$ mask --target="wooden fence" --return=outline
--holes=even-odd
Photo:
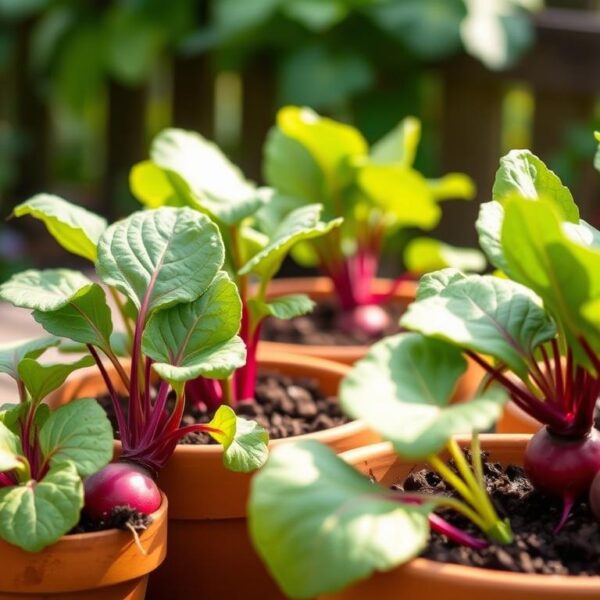
[[[600,93],[600,13],[551,7],[535,17],[537,44],[514,68],[503,72],[490,72],[473,59],[463,56],[433,67],[442,84],[442,112],[440,120],[442,169],[468,172],[478,184],[480,201],[488,199],[501,148],[502,108],[507,90],[516,83],[524,84],[533,93],[535,104],[532,132],[532,149],[544,158],[560,147],[565,129],[571,124],[591,118]],[[131,88],[112,82],[108,90],[107,125],[105,131],[106,158],[101,187],[86,203],[97,210],[115,217],[114,196],[132,164],[147,156],[145,117],[147,90],[141,87]],[[266,55],[252,64],[241,74],[241,128],[238,161],[249,177],[260,179],[261,150],[266,132],[273,122],[276,109],[276,69]],[[52,152],[51,124],[46,106],[29,89],[23,73],[14,79],[18,98],[15,124],[30,142],[20,157],[18,178],[8,202],[20,200],[35,192],[51,188],[47,165]],[[215,112],[214,97],[215,74],[210,55],[175,59],[171,71],[172,125],[198,130],[212,138]],[[445,238],[454,243],[474,243],[473,225],[477,209],[475,203],[449,203],[442,230]],[[594,175],[589,156],[574,191],[586,214],[590,214],[593,203],[598,200],[598,175]],[[27,65],[27,48],[22,44],[18,61]],[[24,23],[21,39],[26,39],[28,23]]]

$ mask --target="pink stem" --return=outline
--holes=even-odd
[[[572,493],[566,492],[563,498],[563,507],[561,515],[559,522],[553,531],[555,534],[559,533],[565,524],[569,516],[574,503],[574,496]]]
[[[443,519],[438,515],[432,513],[429,516],[429,522],[432,529],[437,532],[444,535],[449,539],[459,544],[478,550],[488,547],[490,543],[485,540],[476,538],[464,532],[453,526]]]

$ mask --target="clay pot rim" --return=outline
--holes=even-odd
[[[397,568],[420,577],[426,576],[431,579],[444,579],[450,585],[455,581],[468,579],[473,582],[493,586],[501,586],[506,589],[507,597],[509,597],[511,589],[520,590],[535,588],[538,593],[552,588],[554,590],[597,591],[600,596],[600,575],[590,576],[527,574],[439,562],[424,558],[418,557]],[[390,442],[383,442],[347,451],[339,455],[343,460],[355,466],[359,463],[374,457],[388,454],[390,459],[399,457]],[[481,448],[505,445],[524,448],[532,434],[480,434]],[[459,444],[468,444],[471,436],[455,436]],[[354,582],[358,583],[365,579]]]
[[[370,345],[349,345],[345,346],[325,345],[297,344],[265,340],[261,340],[260,344],[274,351],[294,352],[309,355],[314,355],[333,360],[355,361],[365,354]],[[301,277],[299,278],[285,278],[275,279],[270,282],[268,296],[274,297],[290,293],[304,293],[315,299],[324,299],[332,296],[334,292],[333,284],[328,277]],[[391,298],[396,301],[408,304],[414,301],[418,282],[414,281],[402,281]],[[374,290],[383,293],[389,289],[390,283],[394,280],[377,277],[374,281]],[[287,286],[293,288],[288,291]]]
[[[94,532],[87,532],[62,536],[59,540],[49,546],[52,547],[61,544],[65,544],[77,542],[82,542],[97,541],[122,534],[131,535],[131,533],[127,531],[115,528]],[[161,505],[156,511],[148,515],[152,520],[149,530],[154,524],[165,519],[168,511],[168,498],[161,490]]]

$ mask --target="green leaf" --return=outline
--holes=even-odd
[[[413,459],[420,459],[436,454],[444,448],[451,436],[461,434],[470,434],[490,428],[501,414],[506,397],[491,392],[465,403],[450,404],[450,400],[459,378],[466,370],[466,362],[457,348],[445,342],[411,333],[405,333],[388,338],[372,346],[366,357],[358,362],[342,383],[340,397],[344,412],[355,418],[364,420],[369,427],[394,444],[395,450],[402,456]]]
[[[17,274],[0,286],[0,298],[9,302],[18,307],[38,310],[43,312],[57,310],[69,304],[74,297],[93,284],[90,280],[79,272],[65,269],[42,270],[27,270]]]
[[[270,280],[278,271],[284,259],[293,246],[299,242],[322,236],[341,224],[342,219],[336,219],[326,222],[320,220],[322,205],[307,205],[294,210],[286,216],[269,240],[269,244],[240,269],[239,274],[243,275],[251,273],[257,274],[265,281]]]
[[[90,344],[96,346],[106,353],[110,352],[111,347],[112,325],[111,310],[107,303],[104,290],[96,283],[83,288],[71,297],[68,303],[60,308],[47,312],[36,310],[32,311],[34,319],[43,326],[45,330],[54,335],[61,336],[82,344]],[[88,351],[85,347],[82,351]]]
[[[403,167],[412,167],[416,154],[421,135],[421,125],[420,120],[414,117],[405,117],[398,125],[372,146],[369,157],[372,162],[378,164],[396,164]]]
[[[44,223],[50,233],[60,245],[68,251],[91,261],[95,263],[97,252],[97,243],[107,224],[105,219],[79,206],[72,204],[57,196],[46,194],[39,194],[14,208],[12,215],[18,217],[30,215]]]
[[[402,326],[428,336],[447,341],[461,348],[486,355],[491,355],[522,377],[526,377],[528,370],[528,361],[538,346],[556,336],[556,328],[552,320],[543,308],[539,297],[528,288],[512,281],[491,276],[470,275],[452,281],[438,293],[412,303],[401,319]]]
[[[166,129],[157,136],[152,143],[151,156],[153,163],[164,171],[175,195],[179,195],[180,201],[201,208],[228,225],[236,224],[258,210],[265,200],[257,192],[254,185],[245,179],[240,170],[228,160],[217,145],[207,140],[197,133],[176,129]],[[147,182],[143,181],[138,172],[134,189],[140,198],[148,198],[151,203],[157,194],[154,186],[157,176],[151,172]],[[164,182],[160,182],[160,190],[165,189]]]
[[[0,472],[6,472],[21,468],[23,465],[22,461],[18,457],[18,456],[0,448]]]
[[[386,212],[387,216],[393,218],[395,226],[406,227],[412,226],[427,230],[432,229],[440,221],[441,211],[434,197],[427,180],[416,170],[393,165],[366,164],[358,171],[358,183],[361,189],[369,199]]]
[[[241,302],[237,288],[225,272],[219,272],[207,290],[196,300],[190,303],[177,305],[157,312],[150,318],[143,334],[142,347],[144,354],[156,361],[152,368],[163,378],[171,382],[183,382],[201,376],[221,379],[229,376],[235,369],[245,365],[246,353],[244,344],[236,335],[240,329],[241,313]]]
[[[13,456],[20,455],[22,452],[22,448],[20,439],[17,434],[14,433],[4,421],[4,418],[0,422],[0,451]],[[21,405],[18,405],[17,408],[20,412]],[[5,413],[3,411],[2,418]],[[1,469],[5,471],[9,469]]]
[[[179,182],[175,175],[167,172],[153,162],[149,160],[140,162],[132,167],[129,176],[129,183],[132,194],[143,204],[149,208],[158,208],[164,206],[184,206],[191,203],[189,196],[190,192],[184,182]]]
[[[83,484],[74,466],[70,463],[62,463],[51,468],[42,481],[0,489],[0,538],[29,552],[37,552],[56,541],[77,524],[83,504]]]
[[[19,381],[18,366],[23,358],[37,358],[48,348],[57,346],[60,343],[58,339],[51,337],[43,337],[45,338],[27,339],[0,344],[0,372],[8,375],[14,379]]]
[[[494,201],[480,204],[480,206],[478,218],[475,225],[479,238],[479,243],[491,264],[505,273],[509,273],[501,242],[501,233],[504,216],[504,207],[500,202]]]
[[[564,186],[558,176],[552,171],[537,157],[528,150],[512,150],[500,160],[500,166],[497,172],[493,189],[493,199],[503,204],[514,195],[535,200],[545,197],[554,204],[561,213],[564,219],[575,223],[579,222],[579,211],[568,188]]]
[[[309,313],[313,310],[315,303],[310,298],[303,294],[292,294],[290,295],[277,297],[272,299],[268,302],[264,302],[260,300],[253,298],[248,301],[248,308],[255,316],[257,321],[269,315],[279,319],[286,320]]]
[[[423,300],[431,296],[435,296],[442,292],[447,286],[454,282],[466,279],[467,275],[454,268],[448,268],[426,274],[420,279],[416,296],[416,300]]]
[[[19,375],[31,397],[33,402],[37,403],[44,399],[49,394],[60,387],[71,373],[76,370],[94,365],[94,359],[90,356],[84,356],[75,363],[63,364],[42,365],[37,360],[30,358],[24,358],[19,364],[18,369]]]
[[[324,31],[343,19],[347,15],[348,7],[345,1],[333,0],[324,4],[321,0],[296,0],[293,2],[282,3],[281,8],[289,17],[300,22],[308,28],[316,32]]]
[[[193,301],[206,290],[221,267],[224,259],[224,248],[217,226],[204,215],[188,208],[163,207],[155,210],[135,213],[129,217],[110,226],[101,237],[98,248],[97,272],[105,284],[115,287],[125,294],[139,310],[145,299],[148,314],[158,308],[165,308],[175,303]]]
[[[600,249],[585,246],[575,242],[566,234],[561,216],[553,203],[546,201],[531,202],[527,200],[514,198],[505,207],[505,217],[502,232],[502,242],[504,253],[510,269],[511,277],[532,289],[543,299],[545,306],[559,323],[560,330],[564,332],[578,362],[588,364],[589,360],[580,343],[580,338],[585,338],[596,352],[600,351],[600,329],[582,314],[583,307],[600,297]]]
[[[377,571],[387,571],[417,556],[426,545],[429,536],[428,515],[432,509],[431,505],[412,505],[399,502],[386,489],[372,482],[338,457],[328,448],[312,440],[285,443],[273,450],[267,464],[252,480],[249,504],[249,528],[254,545],[286,595],[295,598],[309,598],[335,592]]]
[[[250,472],[263,466],[268,456],[268,443],[269,439],[267,431],[260,426],[254,421],[235,416],[235,412],[227,405],[222,405],[216,412],[213,418],[207,425],[212,428],[220,430],[208,433],[223,446],[224,452],[223,460],[226,467],[234,472]]]
[[[366,156],[367,152],[367,144],[358,130],[353,127],[320,116],[310,109],[289,106],[281,109],[277,116],[277,126],[284,135],[300,143],[311,155],[323,175],[327,198],[333,198],[347,182],[346,170],[350,160]],[[280,189],[284,194],[286,190]]]
[[[482,253],[475,249],[467,248],[458,248],[428,237],[418,237],[411,240],[406,247],[404,255],[404,263],[410,273],[424,273],[450,267],[472,272],[479,272],[484,270],[486,266],[486,260]]]
[[[268,133],[264,149],[263,173],[265,181],[283,195],[292,198],[299,199],[306,203],[322,203],[331,211],[333,210],[327,195],[325,174],[321,169],[316,159],[307,148],[298,141],[286,135],[277,127],[273,127]]]
[[[427,180],[430,190],[437,202],[450,199],[457,200],[455,199],[472,200],[475,196],[476,190],[475,185],[472,179],[463,173],[449,173],[439,178]]]
[[[72,401],[52,412],[41,429],[39,435],[40,447],[44,457],[49,458],[51,466],[57,466],[63,463],[68,463],[73,465],[81,477],[93,474],[111,461],[113,454],[113,436],[112,427],[103,409],[95,399],[86,398]]]

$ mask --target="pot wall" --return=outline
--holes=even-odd
[[[152,516],[153,524],[139,535],[141,544],[148,554],[142,555],[130,532],[116,530],[64,536],[56,543],[37,553],[30,553],[0,540],[0,555],[2,562],[0,573],[0,600],[143,600],[146,593],[148,574],[159,566],[165,557],[167,540],[167,499],[164,494],[161,506]]]
[[[541,423],[526,413],[510,400],[505,406],[501,417],[497,423],[497,433],[535,433],[542,427]]]
[[[600,598],[600,577],[576,577],[522,574],[439,563],[419,557],[400,567],[386,573],[379,573],[340,592],[326,597],[331,600],[346,600],[383,599],[398,597],[423,600],[463,600],[480,598],[484,600],[569,600]],[[415,465],[396,456],[388,442],[344,453],[342,457],[364,474],[372,472],[382,485],[389,485],[406,476]],[[489,451],[492,460],[505,464],[520,464],[529,435],[481,435],[482,449]],[[467,438],[459,438],[459,444],[467,446],[469,442]]]

